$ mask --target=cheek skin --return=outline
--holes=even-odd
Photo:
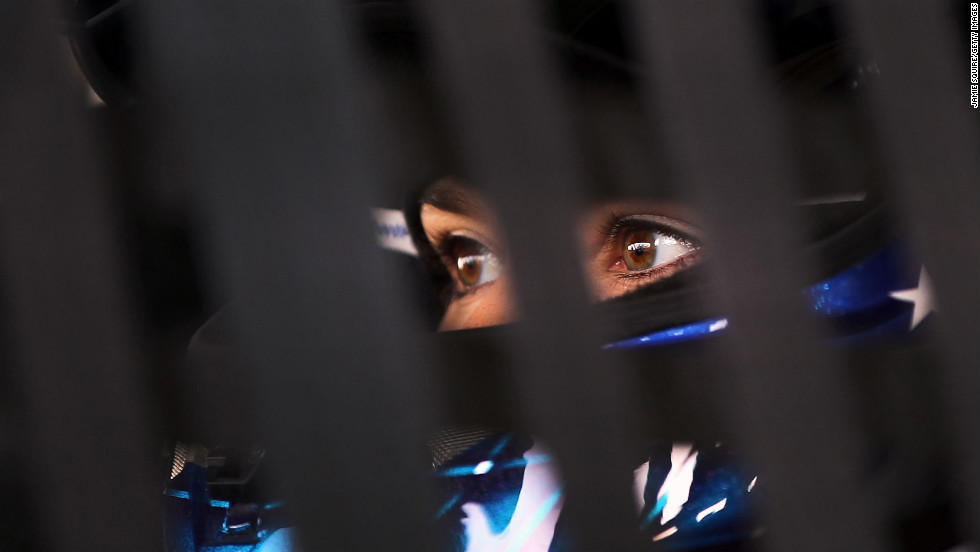
[[[495,282],[451,302],[439,327],[439,331],[447,331],[476,328],[502,324],[510,322],[515,319],[514,307],[509,288],[506,281],[502,277]]]
[[[590,302],[598,302],[610,298],[615,292],[615,287],[608,277],[610,276],[607,259],[598,255],[595,260],[583,260],[582,265],[588,290],[590,291]]]

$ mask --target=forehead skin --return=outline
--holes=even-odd
[[[481,193],[474,190],[458,179],[447,177],[429,186],[420,196],[421,210],[430,228],[437,225],[431,222],[440,221],[439,227],[454,224],[475,223],[482,227],[484,235],[500,246],[502,226],[495,216],[495,212]],[[584,211],[578,219],[578,228],[573,230],[582,253],[589,256],[595,252],[605,238],[603,234],[597,231],[610,216],[616,213],[625,214],[656,214],[695,224],[696,218],[690,210],[673,201],[632,200],[596,201]],[[433,236],[427,231],[430,240]]]
[[[489,206],[479,193],[467,187],[460,181],[450,177],[439,180],[425,189],[421,195],[419,201],[422,205],[430,205],[442,210],[470,217],[485,219],[489,213]]]
[[[566,256],[556,260],[556,270],[579,270],[588,285],[591,301],[601,301],[623,294],[626,288],[613,277],[611,267],[618,258],[618,251],[610,243],[609,228],[611,220],[631,215],[655,215],[673,219],[687,227],[696,226],[691,212],[676,203],[647,201],[608,201],[595,203],[579,217],[575,228],[569,229]],[[437,244],[449,233],[475,239],[506,259],[503,230],[489,204],[481,194],[458,180],[447,178],[430,185],[420,197],[420,216],[423,228],[430,243]],[[510,272],[505,261],[503,274],[493,283],[454,298],[450,303],[440,328],[444,330],[471,328],[500,324],[516,318],[515,304],[511,294],[515,275]],[[543,213],[542,224],[547,224],[548,217]],[[521,240],[519,235],[510,238]],[[699,238],[695,230],[693,237]]]

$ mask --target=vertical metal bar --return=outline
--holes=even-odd
[[[630,433],[631,394],[621,373],[603,369],[598,355],[599,339],[583,306],[587,295],[577,269],[575,214],[581,212],[582,181],[571,141],[564,98],[558,84],[557,67],[547,58],[532,3],[514,0],[490,3],[476,0],[433,0],[424,3],[438,62],[464,148],[464,157],[475,185],[487,190],[498,209],[508,241],[508,269],[515,283],[521,323],[509,337],[514,353],[514,378],[520,388],[522,407],[533,431],[556,451],[567,490],[561,525],[574,531],[577,544],[582,550],[629,549],[637,535],[629,492],[632,469],[624,451]]]
[[[645,2],[637,0],[631,3],[637,22],[637,37],[643,53],[657,71],[647,70],[649,99],[663,120],[681,186],[688,187],[699,213],[703,216],[714,276],[721,283],[718,300],[731,321],[723,353],[727,356],[717,378],[732,389],[736,404],[729,405],[736,431],[769,487],[765,516],[772,550],[880,550],[868,512],[856,496],[854,485],[861,457],[852,426],[845,386],[834,358],[818,346],[816,330],[808,319],[800,292],[806,280],[801,253],[803,231],[790,212],[795,182],[776,113],[774,93],[767,87],[761,45],[744,2]]]
[[[147,418],[146,381],[138,354],[134,315],[126,301],[127,284],[120,261],[120,240],[113,226],[114,216],[97,135],[85,119],[80,84],[70,81],[68,47],[59,48],[56,23],[60,18],[52,2],[5,2],[0,17],[0,45],[7,54],[0,60],[2,120],[0,130],[0,231],[6,326],[10,328],[6,341],[12,352],[11,378],[22,397],[18,448],[32,488],[38,533],[34,535],[38,549],[65,550],[151,550],[159,546],[161,529],[153,462],[158,453]]]
[[[975,110],[970,109],[966,44],[959,49],[953,39],[957,33],[947,8],[956,5],[967,11],[968,3],[860,0],[844,3],[850,16],[846,21],[862,58],[866,61],[868,103],[894,184],[897,207],[910,224],[909,238],[924,262],[934,284],[941,315],[935,319],[944,362],[937,368],[945,390],[956,462],[954,488],[963,504],[960,519],[975,539],[980,538],[980,387],[980,320],[975,313],[980,305],[980,239],[980,137]],[[964,59],[962,67],[955,66],[958,59]]]
[[[202,177],[201,202],[211,227],[212,265],[217,281],[229,287],[238,299],[231,312],[238,322],[237,334],[253,362],[245,374],[254,384],[267,438],[297,514],[301,550],[428,550],[424,534],[429,522],[424,475],[429,465],[420,424],[426,378],[425,365],[412,353],[409,331],[399,325],[403,311],[373,240],[369,212],[372,189],[378,189],[372,174],[374,122],[366,118],[359,55],[352,44],[351,24],[340,2],[292,1],[230,5],[221,2],[171,1],[154,3],[146,24],[165,97],[187,121],[185,138],[199,156],[189,161]]]

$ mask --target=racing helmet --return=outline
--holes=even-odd
[[[794,148],[805,167],[805,189],[795,207],[810,229],[807,253],[820,270],[800,296],[832,331],[832,340],[843,347],[898,347],[914,358],[918,339],[931,317],[927,272],[916,270],[890,213],[876,166],[869,139],[858,123],[853,93],[875,75],[874,63],[853,61],[839,34],[832,4],[801,8],[795,2],[762,2],[759,15],[768,28],[775,84],[784,94]],[[432,435],[433,480],[441,499],[433,521],[445,534],[446,550],[462,550],[517,533],[551,551],[574,546],[560,524],[560,478],[544,444],[509,426],[508,401],[497,401],[486,416],[462,416]],[[418,290],[419,307],[434,328],[447,303],[446,288],[454,275],[426,235],[420,216],[419,192],[448,174],[467,181],[437,96],[427,80],[424,39],[410,1],[358,3],[358,15],[377,70],[391,80],[387,100],[418,144],[397,170],[409,184],[392,184],[392,204],[374,211],[379,241],[404,266],[403,283]],[[656,136],[646,132],[637,91],[641,78],[622,24],[623,8],[616,2],[596,1],[552,5],[552,27],[546,32],[570,89],[592,194],[597,200],[656,188],[649,175],[667,172]],[[290,548],[288,509],[274,485],[262,478],[275,452],[246,444],[247,435],[228,435],[250,408],[231,399],[208,424],[216,430],[201,437],[207,445],[177,442],[166,460],[167,550],[284,550]],[[690,441],[652,442],[638,435],[634,479],[639,525],[649,541],[681,550],[736,550],[765,533],[754,508],[765,487],[765,477],[740,462],[736,446],[700,435]],[[604,328],[607,354],[624,356],[651,381],[649,358],[655,358],[658,374],[691,363],[697,347],[728,329],[727,313],[713,311],[703,299],[708,279],[698,265],[593,306]],[[473,369],[445,375],[461,403],[489,387],[507,394],[496,327],[446,333],[447,351],[462,350]],[[125,55],[106,59],[105,34],[76,35],[75,50],[95,89],[108,103],[124,107],[135,100],[125,76]],[[191,365],[216,366],[224,348],[220,316],[199,331],[191,347]],[[217,377],[213,388],[227,387],[229,378]],[[646,413],[652,417],[662,413],[660,404]],[[472,361],[475,350],[483,360]]]

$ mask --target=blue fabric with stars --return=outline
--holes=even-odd
[[[908,273],[899,246],[891,244],[861,262],[830,278],[814,284],[803,291],[815,314],[832,322],[838,337],[834,340],[841,343],[849,343],[904,334],[914,327],[911,323],[914,303],[891,296],[893,292],[915,288],[919,285]],[[605,348],[617,349],[664,345],[703,338],[724,330],[728,325],[727,318],[713,318],[658,331],[609,344]]]

